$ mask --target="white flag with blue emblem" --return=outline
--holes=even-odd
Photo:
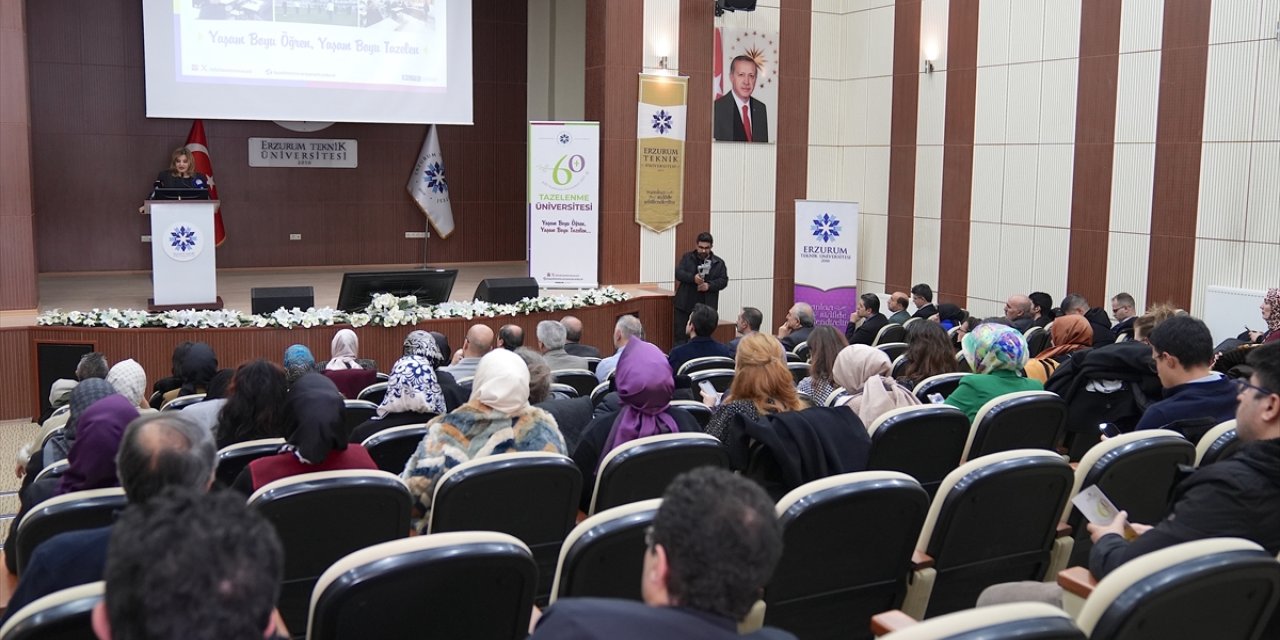
[[[429,126],[427,135],[408,183],[407,190],[441,238],[446,238],[454,231],[454,223],[445,171],[445,166],[440,149],[436,125]]]

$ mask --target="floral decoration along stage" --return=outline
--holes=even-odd
[[[327,326],[346,324],[356,327],[369,325],[387,327],[406,326],[433,319],[490,317],[522,315],[533,313],[569,310],[603,305],[627,300],[629,295],[612,287],[581,291],[572,295],[525,298],[514,304],[494,304],[477,300],[461,302],[451,301],[435,305],[419,306],[415,296],[398,297],[390,294],[377,294],[363,312],[345,312],[326,307],[303,310],[281,308],[270,314],[263,315],[249,314],[234,310],[201,311],[187,310],[153,313],[132,309],[93,309],[87,312],[73,311],[64,313],[56,309],[45,312],[37,318],[37,325],[124,328],[160,327],[165,328],[236,328],[240,327],[285,328]]]

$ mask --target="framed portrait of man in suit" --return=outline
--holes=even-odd
[[[778,34],[757,29],[722,26],[715,29],[713,85],[713,139],[717,141],[768,143],[774,142],[771,119],[776,117],[773,107],[777,104],[777,88]]]

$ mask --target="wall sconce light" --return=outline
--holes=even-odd
[[[668,56],[663,55],[659,57],[658,68],[664,70],[668,70]]]
[[[935,63],[939,54],[939,46],[936,41],[930,40],[925,45],[923,50],[924,66],[924,73],[931,74],[935,71]]]
[[[927,74],[932,74],[934,71],[934,65],[932,60],[925,59],[924,64],[924,72]]]

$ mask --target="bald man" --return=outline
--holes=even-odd
[[[903,324],[912,316],[907,309],[910,303],[911,297],[905,292],[896,291],[890,296],[887,307],[891,313],[888,319],[889,323]]]
[[[600,351],[596,347],[580,343],[583,330],[583,322],[574,316],[564,316],[560,321],[566,331],[566,340],[564,348],[567,353],[575,356],[597,358],[601,357]]]
[[[1004,315],[1014,328],[1024,332],[1034,324],[1033,303],[1027,295],[1015,294],[1008,297],[1004,310]]]
[[[494,342],[494,332],[490,327],[480,324],[470,326],[462,347],[456,355],[452,365],[440,369],[453,375],[455,379],[469,378],[474,376],[480,359],[492,349]]]

